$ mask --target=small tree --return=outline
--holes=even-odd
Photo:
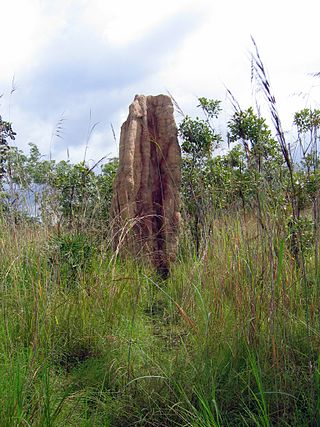
[[[241,142],[244,151],[245,157],[246,180],[239,183],[240,185],[245,183],[244,188],[239,189],[243,199],[243,207],[245,204],[245,197],[246,193],[255,203],[261,224],[264,228],[263,218],[264,214],[263,204],[267,202],[278,205],[277,201],[283,192],[279,187],[279,174],[282,170],[283,159],[277,142],[272,136],[271,131],[266,123],[266,120],[255,113],[252,107],[246,110],[236,111],[228,123],[229,133],[229,138],[231,142]],[[245,191],[250,189],[250,195]]]
[[[251,106],[247,110],[235,112],[228,124],[229,130],[230,141],[234,142],[238,141],[242,142],[246,155],[248,166],[255,169],[259,172],[262,172],[263,166],[269,160],[280,159],[280,151],[276,140],[272,136],[271,132],[264,118],[260,117],[254,112]]]
[[[3,121],[1,115],[0,117],[0,185],[2,185],[2,181],[5,173],[5,168],[4,166],[6,161],[7,153],[9,149],[9,144],[8,139],[14,140],[15,138],[16,133],[12,130],[12,127],[10,122]]]
[[[298,134],[298,141],[300,145],[302,157],[302,165],[304,170],[297,172],[296,189],[297,202],[299,210],[307,206],[308,202],[312,202],[313,212],[314,236],[315,248],[315,268],[317,280],[319,280],[320,273],[319,260],[320,225],[320,181],[319,158],[319,151],[318,146],[320,135],[319,136],[320,122],[320,110],[306,108],[296,113],[294,117],[294,124],[296,125]]]
[[[195,243],[197,255],[199,252],[202,230],[205,224],[205,218],[209,200],[210,200],[210,190],[207,185],[208,171],[207,163],[212,157],[213,150],[217,147],[221,140],[221,136],[215,131],[212,120],[218,117],[220,110],[220,101],[203,98],[199,98],[200,105],[205,116],[205,120],[198,117],[192,119],[188,116],[185,117],[179,127],[179,134],[182,141],[181,145],[183,154],[182,171],[182,190],[186,212],[191,221],[191,230]]]

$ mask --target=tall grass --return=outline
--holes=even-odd
[[[0,320],[0,425],[67,426],[204,426],[277,425],[298,426],[317,425],[319,418],[319,302],[313,249],[305,255],[306,275],[296,265],[286,236],[275,232],[257,237],[260,223],[253,217],[245,219],[239,214],[213,219],[203,256],[196,260],[190,247],[182,244],[179,258],[166,282],[161,281],[147,266],[138,265],[132,260],[114,260],[103,241],[89,234],[72,232],[56,234],[40,226],[0,224],[0,283],[1,289]]]

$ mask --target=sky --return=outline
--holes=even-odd
[[[281,0],[160,0],[0,0],[1,20],[0,32],[1,48],[0,77],[0,113],[3,119],[11,121],[17,136],[15,143],[20,149],[27,151],[29,142],[36,144],[44,155],[60,160],[69,158],[73,162],[86,161],[92,165],[103,157],[117,157],[121,125],[127,116],[129,105],[136,94],[154,95],[171,92],[185,114],[196,115],[197,97],[204,96],[222,101],[223,111],[215,126],[223,133],[232,112],[232,106],[226,95],[226,88],[230,89],[243,110],[258,101],[263,107],[264,99],[252,89],[251,80],[250,54],[253,50],[251,35],[255,40],[269,76],[286,133],[291,129],[294,112],[306,107],[318,108],[320,79],[311,75],[320,72],[319,25],[320,2],[316,0],[295,1]],[[111,127],[115,130],[115,139]]]

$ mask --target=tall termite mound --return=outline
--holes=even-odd
[[[149,258],[158,271],[165,275],[169,270],[170,263],[175,259],[177,250],[180,214],[181,153],[177,138],[177,128],[175,123],[173,105],[170,97],[165,95],[151,96],[136,95],[133,102],[130,106],[128,117],[121,127],[119,164],[119,168],[115,179],[111,211],[114,247],[121,251],[128,251],[135,256],[141,255]]]

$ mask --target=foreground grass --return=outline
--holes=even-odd
[[[9,227],[2,223],[0,230],[0,281],[1,291],[0,314],[0,426],[198,426],[307,426],[320,424],[319,363],[320,326],[319,307],[319,280],[314,271],[312,251],[304,256],[304,268],[296,267],[285,236],[271,235],[262,239],[254,221],[243,222],[238,217],[215,221],[201,257],[196,259],[185,243],[169,280],[162,282],[147,268],[131,261],[114,260],[101,242],[89,235],[73,234],[56,235],[38,227]]]

